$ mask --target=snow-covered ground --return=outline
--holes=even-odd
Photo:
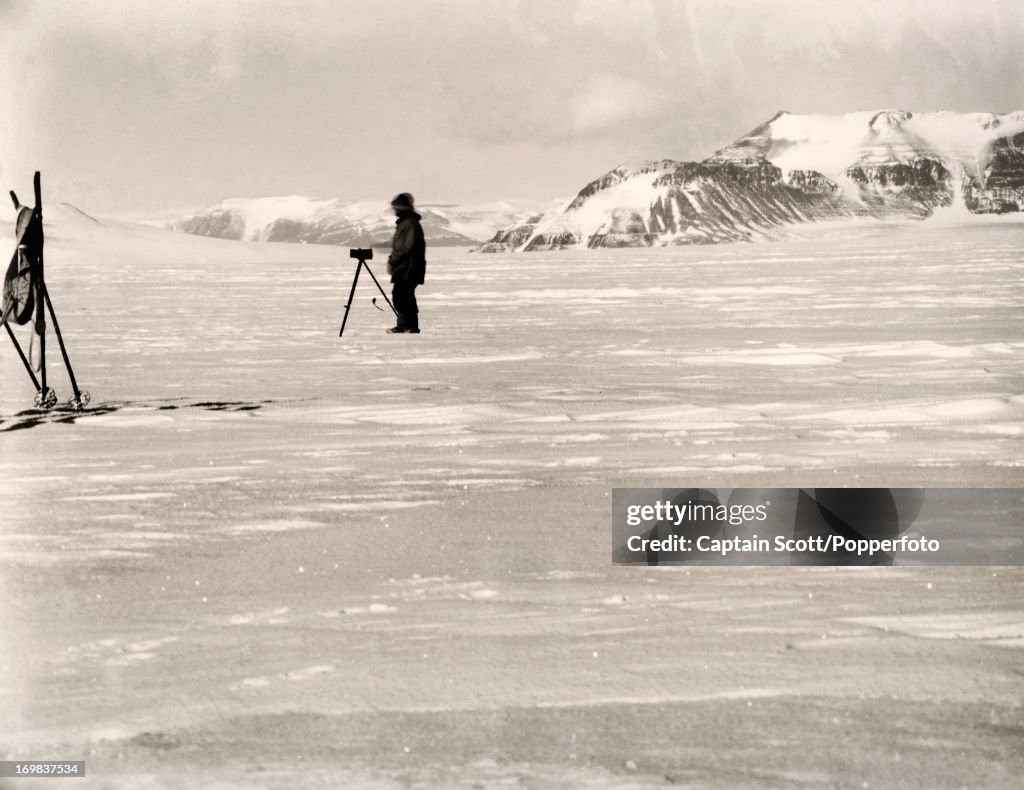
[[[1023,463],[1024,225],[1004,222],[872,224],[775,243],[688,248],[492,255],[433,250],[421,296],[423,335],[387,336],[388,316],[372,308],[373,284],[363,279],[343,340],[336,336],[354,267],[345,250],[325,247],[224,242],[55,212],[48,216],[47,279],[79,379],[92,394],[94,412],[74,420],[25,414],[33,392],[8,343],[0,347],[0,710],[0,758],[85,759],[89,776],[74,787],[134,788],[715,786],[1008,786],[1023,772],[1024,572],[1017,568],[612,568],[610,494],[613,486],[750,485],[1018,486]],[[62,397],[69,393],[52,343],[51,372]]]

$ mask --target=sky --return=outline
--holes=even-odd
[[[421,203],[478,203],[514,199],[546,202],[575,192],[621,162],[650,158],[701,159],[784,109],[794,112],[840,112],[877,108],[1006,112],[1024,109],[1024,2],[1008,0],[413,0],[0,0],[0,183],[29,193],[32,170],[40,169],[51,194],[96,214],[150,213],[208,206],[225,198],[288,195],[377,199],[410,190]]]

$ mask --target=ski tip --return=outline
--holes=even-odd
[[[21,204],[16,194],[13,190],[10,190],[9,193],[10,196],[14,205],[15,209],[19,209]]]

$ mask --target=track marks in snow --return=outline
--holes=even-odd
[[[484,601],[499,597],[500,593],[497,586],[481,580],[459,581],[450,576],[422,577],[416,575],[403,579],[390,579],[388,584],[398,590],[397,594],[400,598],[418,600],[471,600]]]
[[[22,410],[11,417],[0,418],[0,432],[23,430],[49,424],[73,425],[80,422],[86,426],[112,428],[154,428],[165,427],[175,422],[169,413],[181,410],[195,414],[203,412],[230,412],[252,413],[275,401],[264,400],[260,401],[213,401],[183,402],[164,401],[148,402],[95,402],[85,409],[78,410],[65,406],[59,406],[51,410],[37,409]]]
[[[180,637],[176,636],[148,637],[140,640],[129,640],[113,637],[94,641],[66,648],[62,653],[52,659],[52,663],[75,665],[82,663],[100,663],[107,666],[118,667],[130,666],[156,658],[163,647],[179,641]]]
[[[271,609],[267,609],[260,611],[253,611],[245,612],[233,615],[228,618],[228,624],[233,625],[270,625],[283,624],[290,621],[291,608],[286,606],[282,606]]]
[[[331,664],[317,664],[296,669],[283,671],[272,675],[264,675],[244,678],[228,687],[233,691],[252,690],[262,689],[283,682],[302,682],[318,676],[326,675],[334,672],[336,668]]]
[[[365,606],[350,606],[337,609],[323,610],[317,612],[318,616],[329,619],[334,619],[342,616],[363,615],[373,615],[390,614],[398,611],[397,607],[384,603],[376,602]]]
[[[870,626],[884,631],[901,633],[920,638],[950,640],[968,640],[992,646],[1024,648],[1024,611],[997,611],[993,612],[958,612],[924,615],[904,615],[850,618],[848,622]]]
[[[279,519],[244,521],[219,527],[216,531],[232,535],[238,535],[250,533],[276,533],[307,529],[315,529],[326,528],[328,525],[321,521],[317,521],[301,518],[294,518],[290,519]]]
[[[1003,398],[971,398],[944,401],[929,401],[911,400],[874,407],[861,407],[820,412],[819,419],[843,425],[861,425],[866,426],[948,424],[952,422],[975,422],[994,418],[1000,424],[1013,417],[1024,418],[1024,406]]]

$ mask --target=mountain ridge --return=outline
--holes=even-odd
[[[388,246],[394,233],[394,216],[385,200],[327,199],[293,195],[259,198],[232,198],[193,214],[170,221],[166,226],[186,233],[236,240],[311,243],[374,247]],[[453,203],[429,203],[418,206],[427,242],[431,246],[477,246],[501,227],[516,219],[534,213],[535,203],[526,208],[513,202],[497,202],[464,207]]]
[[[479,249],[486,252],[555,249],[572,247],[655,246],[749,240],[768,236],[784,225],[859,216],[924,218],[959,201],[971,213],[1024,212],[1024,112],[992,113],[914,112],[896,109],[858,111],[842,115],[798,114],[782,111],[701,161],[689,162],[665,159],[618,166],[584,186],[576,196],[551,210],[506,226]]]

